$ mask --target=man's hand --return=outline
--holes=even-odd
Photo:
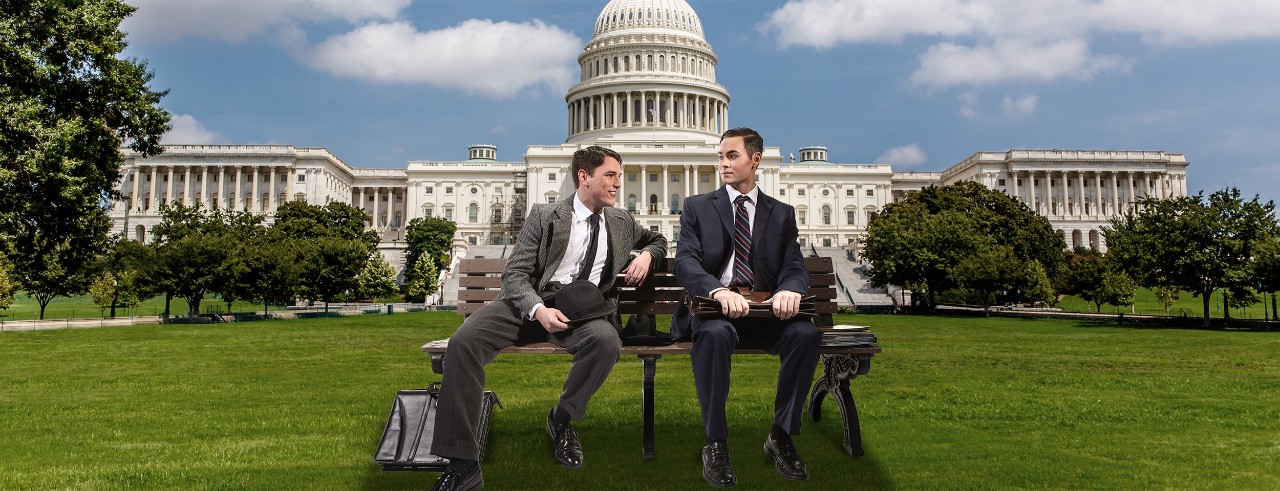
[[[745,316],[749,310],[749,304],[747,298],[740,294],[730,289],[723,289],[715,292],[713,298],[721,304],[722,308],[722,315],[730,319],[736,319]]]
[[[564,331],[572,328],[566,323],[570,320],[558,309],[543,306],[535,311],[534,317],[544,328],[548,333],[554,333]]]
[[[628,286],[637,286],[644,282],[649,272],[652,259],[652,254],[647,251],[643,251],[631,261],[624,270],[625,282]]]
[[[787,320],[797,315],[802,296],[800,293],[784,290],[780,290],[769,300],[772,304],[772,311],[780,320]]]

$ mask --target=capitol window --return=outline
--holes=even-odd
[[[797,195],[800,196],[805,196],[805,189],[802,188],[797,190]]]
[[[549,172],[548,175],[548,181],[556,181],[557,179],[557,173],[553,172]]]
[[[453,193],[453,187],[451,186],[446,186],[445,189],[445,194],[448,195],[452,195]]]
[[[700,182],[705,183],[709,182],[709,174],[700,174]]]
[[[846,197],[855,197],[855,191],[852,189],[847,189],[846,192]]]
[[[999,186],[1006,186],[1006,180],[1002,178],[1000,179],[998,179],[997,184]]]
[[[427,194],[433,194],[434,190],[434,187],[432,186],[426,186],[424,191],[426,195]]]
[[[636,182],[636,175],[634,174],[628,174],[627,177],[627,181],[630,182]]]
[[[658,182],[658,175],[656,174],[649,174],[649,182]]]
[[[867,189],[866,192],[866,197],[874,197],[874,190],[872,189]]]

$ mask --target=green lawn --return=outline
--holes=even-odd
[[[1102,313],[1132,313],[1152,315],[1166,315],[1163,306],[1150,289],[1140,288],[1135,293],[1135,303],[1133,307],[1125,306],[1120,307],[1106,304],[1102,306]],[[1202,317],[1204,308],[1202,299],[1187,292],[1181,292],[1170,308],[1169,315],[1179,316],[1184,314],[1189,317]],[[1260,319],[1267,318],[1275,318],[1271,311],[1270,294],[1266,294],[1266,306],[1259,302],[1248,307],[1231,310],[1232,318]],[[1066,296],[1055,305],[1066,312],[1098,312],[1097,306],[1076,296]],[[1210,318],[1223,318],[1222,291],[1215,291],[1210,297]]]
[[[810,482],[784,482],[762,458],[760,446],[769,423],[777,360],[766,356],[738,357],[730,400],[731,448],[742,489],[1087,488],[1279,489],[1280,483],[1280,339],[1275,333],[1116,328],[1106,325],[1050,320],[859,315],[838,317],[837,322],[873,325],[886,352],[874,358],[871,373],[852,382],[860,408],[867,455],[856,459],[843,454],[838,420],[807,423],[796,444],[811,468]],[[436,474],[383,472],[370,461],[396,389],[422,387],[435,378],[418,348],[425,341],[447,336],[460,320],[453,313],[419,313],[237,324],[145,326],[0,333],[0,489],[424,489]],[[701,423],[687,356],[659,360],[657,460],[640,459],[640,362],[624,357],[578,427],[587,457],[582,470],[566,471],[553,462],[542,421],[559,392],[568,357],[502,356],[490,366],[489,384],[506,406],[496,410],[484,472],[490,489],[709,489],[700,476]]]
[[[50,301],[45,313],[45,320],[75,318],[96,318],[108,315],[109,311],[94,306],[91,298],[87,295],[70,297],[57,297]],[[33,298],[21,292],[15,294],[15,302],[6,310],[0,310],[0,317],[7,321],[39,319],[39,303]],[[142,301],[139,306],[129,309],[117,308],[117,317],[138,316],[156,316],[164,311],[164,296],[159,296]],[[201,303],[201,312],[212,310],[218,312],[226,312],[226,304],[213,295],[209,295]],[[263,305],[244,301],[233,302],[233,312],[262,312]],[[176,314],[184,314],[189,308],[185,300],[174,298],[171,303],[171,311]],[[278,306],[270,309],[277,310]]]

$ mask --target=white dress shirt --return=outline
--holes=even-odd
[[[754,234],[754,219],[756,208],[758,201],[759,190],[758,185],[746,194],[750,200],[744,204],[748,218],[749,229]],[[731,252],[729,260],[719,277],[720,282],[723,286],[728,287],[733,279],[733,271],[734,259],[736,256],[736,250],[732,248],[732,242],[733,238],[732,233],[730,238]],[[735,201],[741,193],[731,186],[726,185],[725,187],[728,193],[730,206],[736,221],[736,206]],[[720,289],[716,289],[709,293],[712,295]]]

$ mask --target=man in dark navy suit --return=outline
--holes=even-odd
[[[792,436],[799,433],[804,402],[819,358],[821,334],[808,318],[797,317],[801,299],[808,292],[809,280],[797,240],[798,234],[794,208],[764,194],[757,186],[756,173],[764,149],[762,136],[749,128],[735,128],[723,133],[718,151],[718,168],[725,186],[713,192],[689,197],[684,204],[674,272],[686,295],[711,297],[720,302],[722,317],[695,318],[682,301],[673,318],[673,336],[693,339],[691,358],[707,440],[703,450],[704,478],[714,487],[731,487],[737,483],[728,452],[725,407],[729,390],[732,351],[738,346],[764,348],[782,358],[775,401],[774,422],[764,444],[764,451],[784,478],[800,480],[807,479],[807,470],[792,442]],[[768,292],[773,317],[748,317],[750,292]]]

